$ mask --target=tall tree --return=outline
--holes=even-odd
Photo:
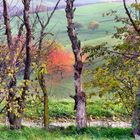
[[[47,34],[46,31],[47,26],[49,25],[50,21],[54,14],[57,8],[60,1],[61,0],[58,0],[55,6],[50,15],[48,15],[48,17],[46,21],[45,22],[41,20],[41,19],[38,12],[36,12],[37,18],[41,27],[40,33],[39,36],[38,53],[37,60],[38,70],[39,68],[38,72],[39,70],[38,75],[38,80],[44,96],[44,118],[43,116],[44,122],[44,128],[48,128],[49,122],[49,111],[48,100],[49,102],[48,96],[48,92],[46,86],[45,73],[42,72],[45,71],[43,72],[47,71],[45,69],[47,68],[43,67],[43,63],[41,61],[41,55],[43,44],[44,39]]]
[[[23,0],[24,10],[24,14],[23,19],[24,23],[22,24],[21,25],[19,29],[16,41],[14,43],[14,37],[13,39],[10,22],[10,17],[8,11],[8,5],[6,0],[3,0],[3,12],[4,22],[6,29],[7,42],[10,54],[9,53],[10,59],[10,72],[11,70],[10,77],[10,81],[8,86],[9,96],[8,94],[7,105],[7,114],[11,129],[20,129],[21,127],[21,123],[24,109],[25,105],[26,94],[28,89],[28,85],[30,77],[30,65],[31,61],[30,50],[30,45],[32,36],[31,35],[31,30],[29,18],[30,4],[30,0]],[[17,74],[16,76],[17,64],[18,60],[23,50],[25,44],[26,48],[25,66],[24,75],[24,82],[23,91],[21,97],[17,96]],[[19,46],[20,44],[20,40],[22,36],[22,32],[23,28],[24,24],[26,28],[26,41],[22,43],[21,51]],[[19,50],[19,52],[16,51]]]
[[[138,92],[136,96],[136,100],[135,107],[133,112],[132,121],[133,132],[134,136],[139,135],[140,137],[140,78],[137,79],[139,79]],[[139,4],[137,0],[136,0],[134,5],[133,5],[136,11],[137,9],[138,13],[138,18],[134,19],[133,18],[128,8],[127,9],[126,0],[123,0],[123,2],[124,8],[129,19],[132,25],[132,26],[134,29],[136,33],[135,32],[135,37],[138,36],[140,36],[140,29],[138,24],[137,26],[137,21],[139,21],[139,12],[140,10],[138,6]],[[138,76],[140,76],[139,73],[138,71]]]
[[[135,106],[132,117],[132,122],[133,132],[134,136],[139,135],[140,137],[140,78],[138,78],[139,82],[138,89],[138,91],[136,95],[136,101]],[[137,26],[137,21],[139,21],[139,13],[140,9],[138,5],[139,5],[138,1],[136,0],[135,0],[135,4],[134,2],[133,7],[136,8],[134,9],[138,11],[138,18],[134,19],[133,18],[128,8],[127,7],[126,0],[123,0],[123,2],[124,8],[128,17],[130,21],[132,26],[134,29],[136,33],[134,35],[136,36],[134,37],[139,39],[140,33],[140,29],[138,24]],[[138,71],[138,76],[140,76],[139,73]]]
[[[86,115],[86,96],[82,88],[82,74],[83,64],[81,54],[81,44],[79,40],[78,39],[77,34],[75,30],[75,26],[73,21],[74,15],[74,10],[75,12],[74,5],[74,0],[66,0],[66,7],[65,12],[66,10],[66,15],[68,27],[68,35],[72,44],[72,48],[75,60],[74,69],[74,79],[75,89],[76,95],[74,96],[75,102],[76,115],[76,119],[77,127],[79,128],[83,128],[87,126]]]
[[[9,87],[9,93],[7,101],[7,114],[10,125],[10,128],[13,129],[17,129],[21,126],[19,126],[20,122],[20,120],[17,116],[15,112],[14,104],[16,100],[15,97],[15,92],[14,90],[16,86],[16,77],[15,70],[16,66],[14,65],[16,65],[15,52],[13,41],[10,22],[10,17],[8,12],[8,8],[7,1],[5,0],[3,0],[3,12],[4,22],[6,29],[5,33],[7,37],[7,42],[10,54],[10,69],[12,69],[12,75],[10,79],[9,85],[8,89]]]
[[[20,104],[21,120],[22,118],[26,102],[26,97],[28,90],[30,77],[30,73],[31,59],[31,47],[30,49],[31,45],[32,35],[32,31],[30,23],[30,1],[32,0],[23,0],[24,9],[23,13],[23,17],[24,23],[26,30],[26,37],[25,48],[26,52],[25,50],[26,54],[25,61],[24,78],[24,84],[23,91],[21,97]]]

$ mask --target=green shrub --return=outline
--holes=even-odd
[[[94,30],[98,28],[99,28],[99,23],[95,21],[91,21],[88,26],[88,29]]]

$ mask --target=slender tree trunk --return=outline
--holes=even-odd
[[[25,67],[24,76],[24,80],[30,80],[30,72],[31,58],[30,46],[31,44],[32,34],[30,22],[30,15],[29,17],[30,11],[30,1],[32,0],[23,0],[24,10],[24,14],[23,19],[24,17],[24,22],[26,30],[26,45],[25,43],[26,47],[26,52]],[[28,90],[28,87],[27,88]]]
[[[14,90],[16,87],[16,79],[15,75],[12,76],[14,76],[9,85],[9,91],[8,99],[7,103],[8,101],[7,106],[7,111],[8,109],[7,114],[10,126],[10,129],[20,129],[21,127],[21,118],[17,116],[16,111],[15,113],[16,109],[14,106],[15,102],[18,100],[15,96],[15,91]],[[13,89],[12,92],[10,89]]]
[[[136,96],[136,101],[134,109],[132,116],[132,122],[133,134],[134,136],[138,135],[140,138],[140,73],[139,75],[139,79],[138,92]],[[133,21],[133,19],[130,12],[129,13],[129,9],[128,9],[126,4],[126,0],[123,0],[123,2],[124,8],[129,19],[132,24],[133,28],[135,29],[136,33],[138,33],[139,36],[140,34],[140,28],[136,25],[135,20],[135,18]],[[138,10],[138,20],[140,20],[140,10]],[[135,3],[138,4],[138,2],[139,1],[135,0]]]
[[[41,62],[40,57],[41,59],[41,54],[43,42],[43,40],[45,36],[45,30],[49,24],[51,19],[57,8],[60,1],[61,0],[58,0],[54,8],[51,13],[48,17],[47,21],[44,23],[40,18],[38,13],[36,13],[37,17],[41,27],[40,36],[39,42],[38,55],[37,66],[38,64],[39,71],[41,71],[41,64],[42,66]],[[49,124],[49,107],[48,102],[49,102],[47,89],[45,83],[45,76],[44,74],[39,72],[38,78],[40,86],[42,90],[44,97],[44,128],[47,128],[48,130]]]
[[[75,99],[75,108],[77,113],[76,114],[76,119],[77,127],[79,128],[83,128],[87,126],[86,113],[86,97],[84,91],[83,93],[82,84],[81,76],[82,74],[83,64],[81,56],[81,45],[79,40],[78,42],[77,34],[75,30],[74,23],[73,24],[74,12],[74,7],[73,9],[74,0],[66,0],[66,14],[68,26],[68,35],[72,44],[72,47],[75,59],[74,70],[74,79],[75,89],[76,95],[74,99]]]
[[[136,102],[132,117],[132,121],[133,135],[136,136],[136,135],[140,136],[140,78],[139,80],[139,84],[138,91],[136,97]]]
[[[134,136],[139,135],[140,137],[140,78],[139,79],[139,87],[138,92],[136,96],[136,101],[134,110],[132,116],[132,122],[133,134]],[[129,13],[129,9],[128,9],[126,4],[126,0],[123,0],[123,2],[124,8],[129,19],[132,25],[136,32],[136,34],[137,32],[139,36],[140,34],[140,30],[133,19],[130,12]],[[135,0],[135,3],[138,4],[138,2],[139,1]],[[140,77],[140,74],[139,76]]]
[[[43,116],[44,122],[44,128],[48,129],[49,123],[49,111],[48,100],[49,102],[48,98],[48,94],[45,83],[45,81],[44,76],[41,72],[38,76],[39,83],[43,93],[44,99],[44,118]]]
[[[39,49],[38,47],[39,51],[38,49],[38,58],[37,62],[39,70],[38,78],[41,89],[42,89],[44,99],[43,103],[44,101],[44,118],[43,116],[44,124],[44,128],[48,129],[49,123],[49,111],[48,100],[49,102],[48,97],[48,93],[46,88],[44,75],[45,74],[41,73],[42,68],[41,67],[41,63],[40,56],[41,58],[41,53],[43,42],[44,37],[43,37],[45,29],[45,28],[43,25],[42,28],[40,32]]]
[[[23,17],[26,30],[26,41],[25,45],[26,55],[25,62],[24,77],[24,82],[25,80],[23,90],[20,101],[20,109],[21,119],[23,116],[24,110],[26,103],[26,98],[29,86],[30,74],[31,58],[31,54],[30,50],[31,52],[30,46],[31,44],[32,34],[30,22],[30,15],[29,17],[30,11],[30,1],[32,0],[23,0],[24,9],[24,13]]]
[[[12,75],[13,75],[11,79],[10,80],[9,85],[8,89],[9,87],[9,94],[7,100],[7,115],[11,130],[12,129],[16,129],[20,128],[21,122],[21,121],[17,116],[15,113],[15,109],[14,104],[16,100],[15,93],[14,89],[16,88],[16,81],[15,64],[15,60],[14,58],[15,52],[13,43],[10,23],[10,18],[8,12],[8,8],[6,0],[3,0],[3,11],[4,23],[6,28],[6,32],[5,33],[7,37],[7,42],[10,53],[10,58],[11,62],[9,63],[11,63],[10,67],[13,71]]]
[[[42,28],[40,32],[39,49],[38,47],[39,51],[38,49],[38,58],[37,62],[38,60],[37,64],[38,62],[39,73],[38,77],[39,83],[43,93],[44,101],[44,118],[43,116],[44,124],[44,128],[48,129],[49,125],[49,107],[48,102],[49,102],[47,89],[46,88],[45,81],[45,77],[43,73],[41,73],[42,68],[41,67],[41,60],[40,60],[42,48],[43,42],[44,36],[43,38],[45,30],[45,26],[42,25]]]

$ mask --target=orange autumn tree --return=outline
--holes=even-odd
[[[57,42],[53,41],[49,41],[51,40],[44,42],[43,44],[44,48],[42,54],[42,61],[44,65],[45,63],[47,68],[48,74],[62,74],[62,73],[67,75],[68,76],[72,74],[73,69],[72,65],[73,67],[73,54],[69,51],[67,51],[64,47],[64,46]]]

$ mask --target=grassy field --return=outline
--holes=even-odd
[[[113,33],[115,30],[114,26],[118,26],[121,24],[116,23],[113,21],[113,17],[102,17],[102,14],[111,10],[119,10],[119,12],[118,14],[122,15],[123,12],[122,11],[121,7],[122,7],[121,3],[102,3],[100,4],[96,4],[80,7],[77,8],[75,14],[75,22],[81,23],[83,26],[83,27],[77,30],[79,38],[82,42],[85,41],[102,37],[104,37]],[[48,28],[48,30],[52,29],[52,32],[56,33],[56,39],[60,42],[65,45],[69,44],[69,40],[67,36],[67,27],[65,15],[65,11],[64,10],[60,10],[56,12]],[[99,28],[95,30],[92,30],[88,29],[88,26],[91,21],[95,21],[99,22]],[[43,18],[44,14],[44,12],[42,15]]]
[[[52,130],[49,131],[37,128],[30,128],[24,127],[22,130],[18,131],[13,131],[8,129],[8,128],[0,126],[0,132],[1,132],[0,136],[0,140],[131,140],[135,139],[131,137],[131,129],[112,128],[103,128],[99,127],[95,128],[93,127],[85,129],[79,130],[78,130],[74,127],[70,127],[66,129],[62,129]]]
[[[131,114],[127,112],[125,106],[124,108],[123,104],[114,104],[113,101],[108,100],[108,102],[106,98],[99,98],[95,97],[92,99],[88,99],[87,104],[87,117],[89,121],[96,120],[105,119],[115,121],[129,121],[131,118]],[[60,99],[62,100],[55,98],[49,100],[49,114],[50,122],[59,121],[63,122],[67,122],[75,120],[75,115],[76,113],[74,109],[74,100],[73,100],[69,98],[69,100],[67,99]],[[43,103],[36,101],[35,102],[31,101],[26,104],[25,112],[24,117],[27,120],[32,120],[42,122],[43,112],[44,111],[43,107]],[[4,114],[0,114],[1,119],[0,122],[5,122],[5,118],[4,120],[6,114],[2,113]],[[3,106],[0,106],[0,110],[2,107]]]
[[[122,24],[116,23],[114,22],[114,18],[113,16],[103,17],[103,13],[108,12],[111,10],[115,10],[118,11],[119,9],[118,15],[123,16],[124,16],[123,8],[121,3],[114,2],[110,3],[101,3],[77,7],[75,14],[75,22],[82,24],[82,28],[80,28],[77,30],[79,39],[83,42],[86,41],[99,38],[104,37],[111,34],[116,31],[115,30],[114,26],[119,26]],[[47,38],[55,39],[59,42],[66,46],[66,45],[70,44],[69,37],[68,39],[67,32],[67,26],[65,14],[65,10],[64,9],[56,11],[46,31],[49,32],[54,33],[54,35],[53,37],[47,36]],[[92,30],[88,29],[88,26],[91,21],[97,21],[99,24],[99,28],[94,30]],[[13,33],[15,34],[17,31],[17,27],[15,26],[15,22],[17,25],[17,18],[16,18],[12,20]],[[35,28],[36,30],[35,36],[38,36],[40,27],[38,23]],[[43,20],[46,19],[47,15],[47,13],[40,13],[40,15]],[[36,15],[32,15],[32,19],[34,20],[35,16]]]
[[[96,97],[96,99],[88,100],[87,105],[87,116],[90,120],[90,118],[95,119],[112,119],[117,118],[118,120],[121,119],[126,121],[130,119],[130,115],[123,106],[124,105],[118,104],[120,105],[114,104],[113,103],[113,102],[108,103],[106,99],[101,99]],[[57,100],[54,99],[49,101],[49,113],[50,121],[56,121],[60,120],[63,121],[74,120],[75,118],[74,104],[74,100],[70,99],[64,100]],[[38,120],[42,119],[43,115],[43,104],[39,104],[36,102],[28,103],[25,110],[25,116],[26,118],[30,118],[32,120]],[[32,109],[33,108],[35,109]]]

